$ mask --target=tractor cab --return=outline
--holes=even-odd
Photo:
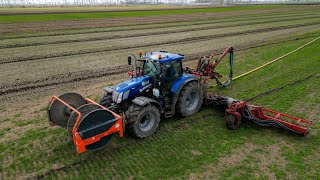
[[[168,91],[169,90],[171,85],[177,78],[181,77],[183,72],[182,67],[182,60],[184,57],[183,55],[177,54],[168,53],[164,51],[159,51],[161,52],[154,52],[147,54],[142,58],[143,62],[142,75],[146,75],[151,76],[154,81],[156,87],[157,87],[161,86],[164,90]]]
[[[182,61],[184,56],[180,54],[175,54],[164,51],[155,52],[147,53],[143,55],[139,53],[141,59],[137,59],[134,55],[128,56],[128,64],[131,65],[133,60],[134,70],[127,72],[133,78],[120,84],[116,87],[124,87],[132,82],[136,82],[136,86],[141,86],[138,84],[143,84],[142,82],[148,80],[148,83],[152,84],[152,87],[150,84],[149,88],[156,88],[155,91],[159,91],[160,95],[167,94],[172,94],[170,90],[174,83],[176,81],[183,76]],[[142,87],[136,87],[138,89]]]

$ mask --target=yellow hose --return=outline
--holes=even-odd
[[[303,48],[318,40],[320,37],[320,36],[315,39],[307,43],[292,51],[275,59],[271,61],[256,68],[242,74],[238,76],[237,76],[231,80],[235,80],[245,76],[249,74],[262,68],[266,66],[283,58]]]

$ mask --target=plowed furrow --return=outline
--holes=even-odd
[[[53,77],[41,79],[34,82],[30,81],[31,82],[24,82],[21,84],[15,84],[12,88],[4,86],[0,88],[0,96],[6,95],[7,94],[30,90],[35,89],[62,84],[70,83],[90,79],[98,78],[104,76],[127,72],[130,68],[129,66],[123,67],[124,66],[119,66],[117,67],[107,68],[94,71],[95,72],[90,72],[90,73],[86,71],[79,72],[76,74],[70,74],[58,75]]]
[[[166,23],[177,22],[212,18],[213,16],[218,17],[225,17],[229,15],[243,15],[244,12],[225,12],[223,13],[205,13],[185,14],[163,15],[159,16],[139,17],[115,18],[106,18],[108,19],[103,18],[93,19],[78,20],[58,21],[37,22],[17,23],[0,23],[0,25],[4,24],[7,25],[3,27],[1,32],[6,33],[23,31],[46,30],[50,27],[53,29],[73,29],[86,28],[109,27],[113,27],[115,23],[119,26],[134,25],[141,25],[159,23]],[[251,14],[267,12],[270,13],[275,12],[279,12],[279,9],[275,11],[253,11],[245,13],[244,14]],[[298,11],[305,11],[299,8]]]
[[[124,38],[129,38],[145,36],[158,35],[176,33],[188,32],[206,30],[231,27],[236,27],[250,25],[255,25],[267,23],[277,22],[288,21],[301,20],[306,18],[311,19],[315,19],[320,17],[320,16],[307,16],[309,17],[305,17],[282,19],[270,20],[270,19],[263,21],[253,23],[251,22],[247,22],[239,24],[221,25],[217,25],[206,27],[197,27],[179,30],[173,30],[157,32],[141,33],[132,34],[126,35],[127,34],[121,35],[122,34],[112,36],[110,37],[103,37],[105,36],[92,38],[82,39],[60,40],[59,40],[52,42],[39,42],[27,43],[29,42],[19,44],[1,45],[0,44],[0,49],[4,49],[21,47],[36,46],[42,45],[61,44],[66,43],[85,42],[89,42],[103,40],[119,39]],[[212,24],[210,23],[203,23],[206,24]],[[249,21],[247,20],[242,20],[245,21]]]
[[[16,83],[13,85],[5,85],[0,87],[0,96],[5,96],[11,94],[16,93],[33,90],[49,87],[53,87],[60,84],[71,84],[77,82],[93,79],[99,78],[105,76],[120,74],[125,73],[133,68],[129,66],[113,66],[111,67],[88,72],[87,70],[79,71],[75,74],[68,73],[66,74],[61,74],[54,76],[46,77],[39,79],[35,81],[27,81],[20,83]],[[302,38],[297,38],[286,40],[279,41],[277,42],[257,44],[249,46],[240,46],[235,49],[235,51],[240,51],[260,47],[272,45],[280,43],[294,41],[302,39],[311,38],[309,36]],[[202,54],[196,53],[198,54],[192,54],[188,55],[188,59],[185,61],[191,61],[196,60],[203,55],[207,54]],[[217,50],[212,52],[217,54],[223,50]]]
[[[275,13],[280,13],[289,12],[287,13],[296,12],[302,12],[300,13],[309,12],[314,12],[318,10],[314,7],[306,7],[302,8],[301,7],[297,8],[290,8],[268,9],[253,10],[231,11],[226,12],[206,13],[180,14],[168,15],[155,16],[141,17],[113,18],[103,19],[105,18],[99,19],[60,21],[39,22],[21,23],[1,23],[6,25],[0,30],[3,34],[9,34],[13,32],[29,32],[55,30],[70,29],[89,28],[112,27],[116,24],[119,25],[127,25],[148,24],[176,22],[197,20],[204,19],[208,19],[214,17],[225,17],[246,15],[250,15],[254,16],[258,14]]]
[[[261,20],[273,18],[277,18],[296,17],[296,18],[300,17],[316,15],[320,14],[318,13],[303,13],[305,14],[297,13],[290,13],[290,15],[286,14],[274,15],[275,14],[260,16],[262,15],[253,16],[241,18],[232,18],[216,19],[212,19],[212,22],[208,19],[196,21],[195,22],[191,21],[187,21],[183,22],[180,21],[172,23],[160,23],[156,25],[158,26],[151,25],[153,26],[149,26],[145,24],[140,24],[141,28],[137,25],[132,26],[132,28],[126,28],[129,26],[114,26],[112,30],[111,28],[104,30],[94,30],[90,31],[87,27],[86,31],[82,32],[60,32],[49,34],[44,34],[26,35],[7,37],[0,37],[0,40],[13,39],[29,38],[40,37],[48,37],[52,36],[69,35],[77,35],[97,33],[108,32],[119,32],[135,30],[156,29],[164,26],[168,28],[171,27],[177,27],[189,25],[196,25],[215,24],[222,23],[235,22],[239,22],[252,20],[259,19]],[[121,29],[122,27],[126,27],[125,29]],[[102,28],[100,29],[104,29],[106,28]]]
[[[54,76],[48,77],[35,81],[31,81],[19,83],[12,85],[7,85],[0,87],[0,96],[3,96],[15,93],[44,88],[48,87],[52,87],[61,84],[71,84],[77,82],[93,79],[99,78],[104,76],[108,76],[125,73],[133,68],[129,66],[114,66],[112,67],[106,68],[94,71],[79,71],[75,74],[61,74]],[[236,51],[247,50],[247,49],[260,47],[267,46],[279,43],[288,42],[298,40],[297,38],[293,39],[276,42],[262,44],[258,44],[250,46],[240,46],[234,50]],[[188,55],[188,59],[185,61],[191,61],[196,60],[205,53],[199,53],[193,54]],[[217,50],[212,52],[217,54],[223,50]],[[309,38],[310,37],[306,37],[302,39]]]
[[[165,45],[169,45],[182,44],[190,42],[196,42],[204,40],[214,39],[248,34],[253,34],[272,31],[302,27],[316,25],[320,24],[320,20],[319,22],[315,22],[302,24],[298,24],[283,26],[274,27],[268,28],[264,28],[253,30],[237,32],[227,33],[218,34],[207,36],[202,36],[187,38],[182,39],[178,40],[169,41],[165,42],[153,43],[141,45],[125,46],[121,47],[109,48],[102,48],[91,50],[93,49],[87,50],[83,50],[72,52],[68,52],[55,54],[51,54],[35,56],[27,57],[15,58],[13,59],[9,58],[1,60],[0,64],[14,63],[18,62],[40,60],[51,58],[63,57],[70,56],[88,54],[113,51],[130,49],[135,48],[143,48],[153,46]]]

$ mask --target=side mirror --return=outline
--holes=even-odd
[[[130,56],[128,56],[128,65],[131,65],[132,57]]]

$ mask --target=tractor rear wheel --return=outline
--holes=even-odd
[[[153,134],[157,129],[159,125],[160,119],[160,113],[158,109],[154,106],[153,105],[145,107],[133,104],[129,108],[126,113],[127,122],[128,122],[127,126],[127,130],[133,135],[139,138],[144,138],[149,136]]]
[[[100,105],[101,105],[108,108],[109,106],[110,108],[112,101],[113,103],[112,98],[112,94],[106,92],[100,99]]]
[[[184,117],[193,115],[194,114],[199,111],[201,107],[203,102],[204,94],[203,90],[201,86],[198,82],[191,82],[187,84],[186,84],[181,91],[180,94],[177,104],[177,111],[180,115]]]

